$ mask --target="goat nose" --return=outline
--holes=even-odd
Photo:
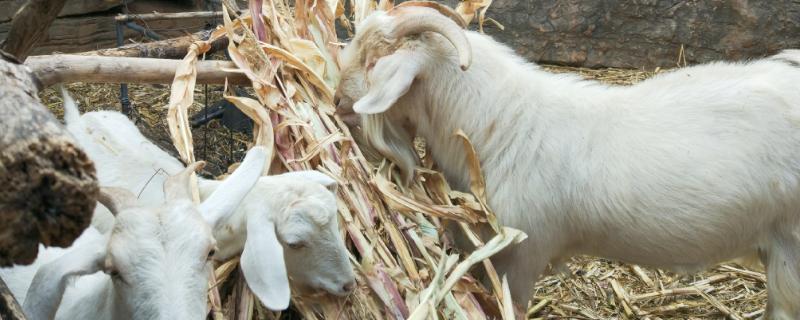
[[[355,288],[356,284],[355,281],[349,281],[343,285],[342,290],[344,293],[348,293],[352,292]]]

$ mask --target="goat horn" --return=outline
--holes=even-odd
[[[418,34],[429,31],[438,33],[445,37],[455,48],[458,53],[459,63],[462,70],[466,70],[470,66],[472,53],[471,48],[463,31],[454,21],[435,11],[429,7],[421,6],[410,6],[396,7],[387,14],[396,16],[394,31],[394,36],[398,39],[410,35]]]
[[[409,1],[399,4],[393,8],[410,7],[425,7],[437,10],[438,11],[458,24],[461,28],[466,29],[468,24],[461,15],[449,7],[437,2],[431,1]]]
[[[202,169],[205,165],[205,161],[198,161],[188,165],[184,170],[168,178],[164,183],[165,199],[168,201],[183,199],[192,199],[192,194],[190,184],[190,176],[196,171]]]
[[[136,196],[131,192],[123,188],[111,187],[101,187],[97,200],[111,212],[115,216],[124,209],[132,207],[137,204]]]

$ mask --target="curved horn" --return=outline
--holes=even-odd
[[[425,7],[437,10],[438,11],[458,24],[461,28],[466,29],[468,23],[464,20],[462,16],[455,11],[449,7],[437,2],[431,1],[409,1],[399,4],[393,8],[410,7]]]
[[[111,187],[101,187],[97,200],[111,212],[115,216],[124,209],[137,205],[137,198],[133,193],[123,188]]]
[[[460,66],[462,70],[467,70],[471,63],[472,51],[464,32],[454,21],[449,19],[435,10],[428,7],[416,6],[395,7],[389,14],[395,17],[395,25],[393,31],[395,38],[399,39],[405,36],[417,34],[428,31],[438,33],[445,37],[455,48],[458,54]]]

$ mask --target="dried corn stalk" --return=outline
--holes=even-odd
[[[502,282],[487,258],[526,237],[521,231],[500,227],[487,205],[479,164],[468,138],[461,133],[465,146],[465,154],[472,162],[472,195],[451,191],[440,173],[423,169],[410,187],[403,189],[392,183],[395,179],[390,166],[374,166],[366,160],[347,127],[334,114],[333,93],[340,77],[335,59],[339,49],[333,22],[343,14],[343,0],[314,1],[296,0],[292,9],[288,0],[251,0],[248,13],[233,20],[225,13],[223,26],[215,32],[215,36],[227,35],[230,39],[228,51],[234,63],[252,82],[257,100],[230,96],[225,97],[255,121],[254,143],[274,148],[279,161],[289,170],[316,169],[333,176],[341,184],[338,192],[340,224],[351,248],[351,260],[359,276],[360,288],[347,299],[293,295],[293,306],[306,319],[456,318],[462,319],[511,318],[513,314],[506,283]],[[197,56],[208,50],[207,42],[198,42],[178,67],[169,106],[170,134],[184,161],[193,161],[191,133],[186,123],[188,107],[192,101]],[[257,304],[239,276],[235,277],[235,259],[216,268],[215,276],[220,282],[237,281],[232,293],[221,302],[228,318],[251,319],[258,315],[275,317]],[[461,260],[446,243],[442,232],[445,221],[452,221],[479,247]],[[393,1],[382,1],[379,7],[373,0],[350,0],[355,22],[360,21],[377,7],[386,8],[393,6]],[[483,262],[493,283],[490,289],[482,288],[467,272],[470,267]],[[476,234],[477,226],[488,223],[498,234],[484,244]]]
[[[491,18],[487,20],[485,16],[487,11],[493,0],[462,0],[456,8],[456,10],[467,23],[472,22],[477,15],[479,30],[482,34],[485,21],[491,21],[501,29],[504,27]]]

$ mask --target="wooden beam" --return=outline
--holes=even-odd
[[[21,307],[1,277],[0,280],[0,319],[7,320],[25,320],[26,318],[23,312]]]
[[[89,56],[73,55],[49,55],[45,56],[33,56],[25,63],[39,79],[44,87],[59,83],[87,82],[92,83],[136,83],[165,84],[172,83],[179,60],[166,59]],[[226,71],[236,69],[235,63],[229,61],[207,60],[197,62],[197,84],[224,84],[227,79],[230,84],[247,85],[252,85],[249,79],[241,73]]]
[[[152,42],[131,44],[116,48],[111,48],[78,53],[76,55],[97,56],[128,57],[141,57],[171,59],[180,59],[187,55],[188,49],[194,41],[206,38],[209,31],[202,31],[188,36],[175,38]],[[227,37],[222,37],[211,44],[211,48],[207,54],[212,53],[225,48],[228,43]]]
[[[64,6],[66,0],[28,0],[28,2],[17,12],[12,20],[8,36],[1,49],[6,52],[16,57],[19,61],[24,61],[31,51],[33,47],[46,32],[53,21]]]
[[[200,12],[191,12],[169,13],[159,13],[137,14],[125,14],[117,15],[114,19],[118,22],[143,21],[178,19],[208,18],[222,18],[222,11],[202,11]]]

